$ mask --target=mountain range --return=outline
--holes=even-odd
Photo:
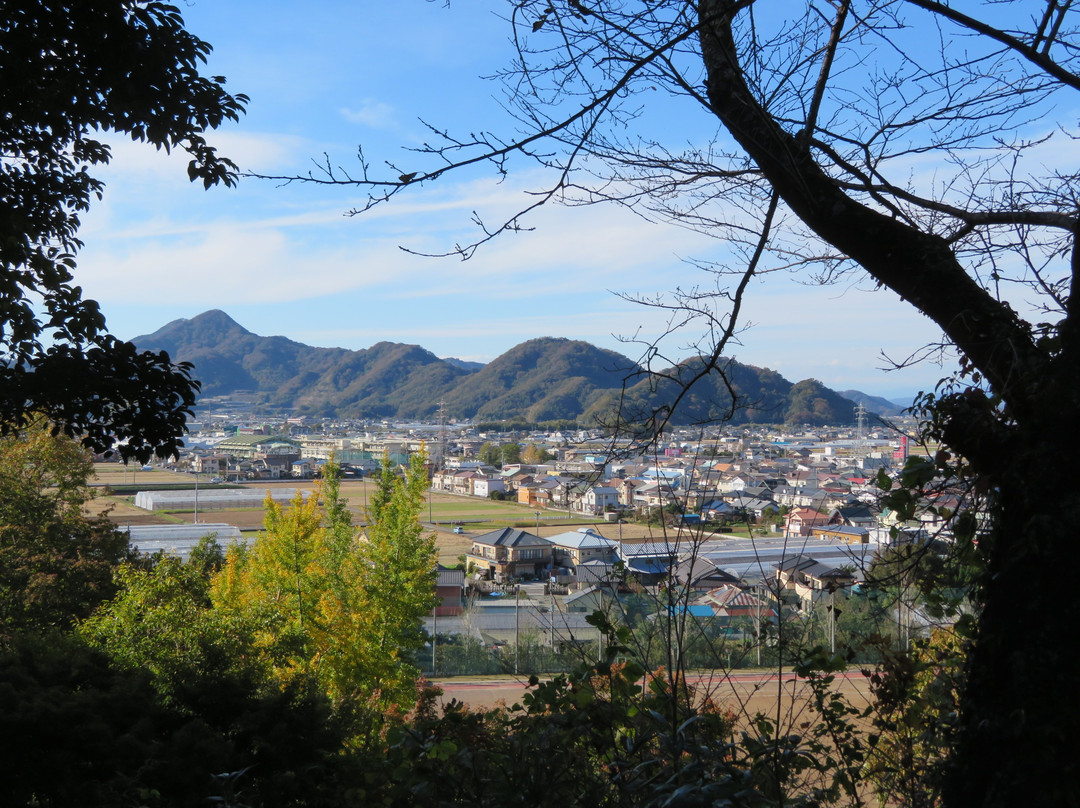
[[[447,418],[483,420],[521,419],[536,422],[566,419],[588,423],[610,421],[616,413],[647,413],[674,403],[682,382],[696,374],[702,360],[691,359],[659,376],[649,375],[629,358],[582,341],[545,337],[524,342],[484,365],[439,357],[419,346],[383,341],[363,350],[313,347],[280,336],[262,337],[247,330],[222,311],[211,310],[190,319],[175,320],[155,332],[132,340],[140,350],[167,351],[173,360],[191,362],[203,396],[228,396],[243,392],[265,407],[320,417],[433,419],[442,403]],[[852,402],[859,395],[868,409],[883,415],[896,414],[894,405],[850,390],[844,396],[811,379],[791,383],[775,372],[726,360],[726,376],[738,404],[730,414],[730,422],[845,424],[854,421]],[[712,422],[732,411],[731,391],[715,372],[696,383],[674,408],[671,419],[676,424]]]

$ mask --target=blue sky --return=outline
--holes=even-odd
[[[649,295],[706,281],[686,262],[716,256],[717,242],[672,226],[650,225],[616,207],[545,208],[530,219],[534,231],[499,238],[468,261],[415,257],[399,248],[439,251],[468,238],[473,210],[493,219],[521,207],[532,178],[527,171],[498,184],[482,174],[450,176],[427,188],[416,188],[357,218],[343,215],[364,196],[355,189],[242,180],[238,188],[203,190],[186,182],[183,156],[168,156],[134,144],[114,141],[114,162],[104,173],[106,196],[85,218],[78,276],[86,296],[99,300],[113,332],[126,339],[151,332],[168,322],[218,307],[258,335],[281,335],[313,345],[362,349],[382,340],[419,344],[439,355],[486,362],[526,339],[542,336],[578,338],[637,358],[640,350],[619,337],[650,338],[664,330],[663,314],[625,301],[613,292]],[[355,172],[358,143],[373,164],[389,160],[409,165],[402,147],[417,145],[427,136],[420,119],[463,132],[483,128],[507,131],[508,120],[498,104],[499,85],[478,77],[498,71],[512,52],[494,0],[452,4],[414,0],[296,3],[194,0],[180,5],[190,30],[215,46],[208,72],[227,76],[231,90],[251,96],[248,114],[210,139],[247,171],[285,175],[303,173],[326,153],[334,164]],[[890,294],[855,283],[825,287],[804,286],[789,276],[774,275],[754,284],[744,320],[753,325],[731,353],[742,362],[772,368],[791,380],[815,377],[829,386],[897,397],[932,387],[943,371],[933,363],[885,374],[882,353],[899,360],[937,338],[937,330]],[[671,125],[705,133],[712,124],[690,106],[670,118]]]

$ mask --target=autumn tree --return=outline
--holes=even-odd
[[[1071,160],[1080,65],[1077,9],[1068,1],[948,3],[937,0],[848,0],[779,4],[732,0],[517,0],[506,7],[518,58],[500,73],[518,129],[508,136],[481,131],[462,137],[434,125],[430,142],[384,175],[341,176],[332,167],[312,180],[367,186],[370,205],[484,162],[501,174],[529,164],[550,174],[523,211],[484,226],[473,241],[450,251],[468,258],[482,242],[519,229],[528,210],[552,200],[623,203],[640,214],[711,234],[728,245],[728,256],[657,304],[672,310],[680,337],[695,320],[701,325],[698,357],[665,374],[679,384],[669,405],[650,416],[660,423],[697,381],[725,371],[725,352],[740,327],[742,301],[752,280],[770,271],[791,270],[810,282],[857,278],[891,291],[941,328],[943,345],[959,357],[958,372],[922,401],[930,436],[964,459],[952,468],[988,495],[996,527],[977,541],[987,569],[977,592],[978,626],[960,701],[961,723],[943,796],[951,806],[1076,802],[1077,761],[1064,751],[1080,729],[1067,642],[1072,626],[1057,587],[1046,585],[1045,570],[1073,568],[1079,552],[1068,525],[1080,499],[1067,474],[1047,473],[1080,446],[1080,306],[1073,296],[1080,268],[1075,166]],[[690,131],[672,131],[666,112],[682,104]],[[665,375],[663,347],[652,346],[653,369]]]
[[[258,626],[255,636],[255,646],[265,656],[283,683],[313,677],[319,660],[315,643],[318,632],[318,604],[323,590],[323,575],[321,563],[322,515],[317,496],[298,492],[286,508],[268,496],[265,502],[264,527],[251,549],[236,545],[229,547],[223,567],[214,579],[213,597],[216,608]]]
[[[426,642],[421,619],[433,608],[436,558],[433,536],[422,533],[419,516],[428,482],[423,455],[414,455],[406,478],[399,478],[389,460],[385,460],[363,534],[352,526],[352,515],[340,494],[340,470],[334,461],[327,465],[319,490],[307,497],[300,491],[286,508],[267,499],[264,530],[251,548],[230,547],[221,571],[213,577],[212,596],[215,607],[254,627],[254,644],[283,683],[302,681],[326,695],[358,741],[369,739],[389,713],[407,710],[415,701],[419,672],[411,656]]]
[[[112,157],[103,135],[112,133],[165,150],[181,149],[189,153],[188,177],[207,186],[235,183],[238,168],[206,142],[205,133],[239,117],[248,99],[224,91],[225,78],[200,74],[211,47],[186,30],[178,8],[158,0],[90,0],[76,4],[18,0],[0,8],[0,246],[0,435],[16,430],[40,413],[97,451],[115,448],[126,458],[174,454],[198,389],[189,364],[174,365],[165,353],[138,352],[134,345],[110,335],[97,302],[85,299],[75,277],[81,215],[104,193],[104,183],[93,174]]]
[[[874,719],[875,727],[880,733],[879,739],[867,761],[866,772],[883,801],[891,801],[916,808],[940,805],[942,784],[949,747],[953,746],[958,714],[958,699],[962,684],[963,637],[947,629],[935,629],[930,636],[917,642],[913,653],[892,655],[887,658],[884,675],[872,679],[878,706]]]
[[[422,621],[437,605],[435,589],[438,557],[433,533],[425,533],[419,519],[428,485],[425,453],[416,453],[411,456],[408,470],[404,478],[389,474],[389,458],[384,459],[378,494],[371,500],[364,537],[359,546],[359,561],[364,574],[361,580],[363,608],[355,613],[362,648],[369,657],[364,662],[366,692],[361,694],[380,711],[411,706],[416,697],[416,683],[420,674],[415,662],[415,653],[423,647],[426,637]]]
[[[545,447],[539,447],[534,443],[529,443],[522,453],[522,461],[527,464],[533,465],[546,463],[553,458],[551,454]]]

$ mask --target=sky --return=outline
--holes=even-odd
[[[113,163],[102,172],[106,195],[84,218],[77,279],[87,297],[99,300],[113,334],[128,339],[153,332],[170,321],[221,308],[248,330],[318,346],[363,349],[381,341],[417,343],[439,356],[486,362],[530,338],[549,336],[584,340],[638,359],[642,345],[665,330],[665,313],[624,299],[710,283],[691,261],[716,259],[718,242],[675,226],[651,224],[616,206],[546,207],[527,219],[530,231],[498,237],[470,259],[419,257],[403,250],[438,253],[470,238],[473,211],[492,221],[526,204],[537,179],[527,168],[498,183],[484,173],[448,175],[429,187],[413,188],[359,217],[345,214],[365,198],[359,189],[243,178],[237,187],[205,190],[186,181],[185,158],[113,138]],[[409,151],[431,135],[422,121],[460,132],[512,129],[499,101],[500,85],[485,79],[507,64],[512,51],[496,0],[444,3],[425,0],[322,0],[302,5],[272,0],[190,0],[180,4],[188,29],[214,46],[206,74],[227,76],[229,90],[251,96],[246,115],[208,138],[245,171],[281,176],[307,173],[323,159],[356,174],[358,145],[374,167],[390,161],[408,170]],[[776,273],[751,284],[743,321],[751,326],[729,353],[743,363],[771,368],[792,381],[814,377],[836,390],[854,389],[899,400],[931,387],[945,372],[933,362],[890,373],[882,369],[941,338],[934,325],[890,294],[857,279],[822,288]],[[663,119],[691,133],[710,131],[702,113],[690,106]],[[692,327],[671,342],[671,356],[690,344],[697,333]]]

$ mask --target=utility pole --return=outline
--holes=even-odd
[[[549,577],[550,613],[549,611],[550,627],[550,646],[552,650],[554,654],[555,625],[554,627],[555,620],[554,577]]]
[[[761,667],[762,624],[763,615],[762,614],[762,596],[758,594],[756,586],[754,589],[754,596],[757,602],[756,605],[757,618],[755,623],[756,635],[756,644],[757,667]]]
[[[432,610],[433,621],[432,644],[432,674],[433,678],[437,674],[436,659],[437,637],[437,610],[438,606],[436,604]]]

